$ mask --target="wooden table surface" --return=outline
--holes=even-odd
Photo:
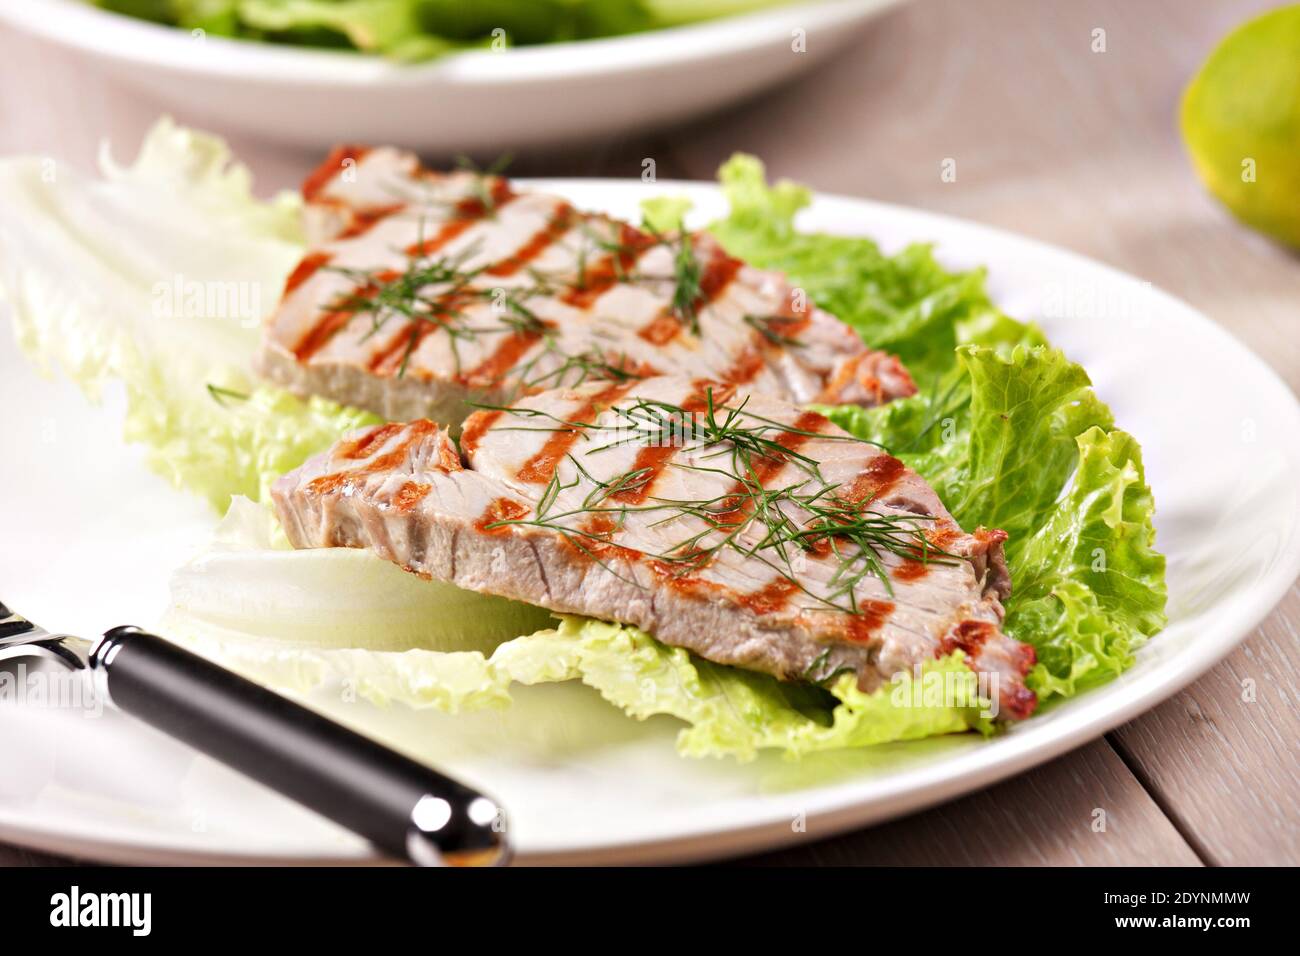
[[[1046,240],[1114,265],[1190,302],[1241,338],[1300,392],[1300,258],[1235,225],[1200,189],[1182,152],[1174,118],[1181,89],[1214,44],[1233,25],[1274,4],[1249,0],[1084,0],[1067,4],[1027,0],[916,0],[878,19],[845,54],[793,84],[686,127],[569,150],[518,156],[512,170],[521,175],[640,176],[642,158],[654,157],[660,177],[708,179],[734,150],[762,156],[773,175],[793,178],[825,191],[878,198],[969,218]],[[1036,770],[965,799],[882,826],[753,858],[760,864],[1083,864],[1188,865],[1300,863],[1300,714],[1297,704],[1300,592],[1296,588],[1237,652],[1176,697],[1107,736]],[[158,109],[79,69],[65,54],[0,31],[0,154],[39,153],[89,165],[100,137],[110,136],[128,156]],[[294,185],[315,158],[231,136],[238,154],[251,162],[263,189]],[[50,857],[0,845],[0,864],[47,863]],[[957,161],[956,182],[941,182],[939,165],[948,157]],[[1106,52],[1092,51],[1093,30],[1105,30]],[[1091,827],[1098,807],[1107,812],[1105,833]],[[1257,699],[1243,700],[1245,679],[1256,682]]]

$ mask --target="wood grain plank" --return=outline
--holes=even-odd
[[[1195,866],[1202,862],[1108,744],[1102,739],[1019,777],[947,805],[871,829],[749,858],[747,864],[787,866],[835,865],[1034,866],[1137,865]],[[1094,830],[1098,811],[1104,811],[1105,831]]]
[[[1207,861],[1218,865],[1300,865],[1300,707],[1297,700],[1300,676],[1296,650],[1300,649],[1300,586],[1293,588],[1281,606],[1247,642],[1218,667],[1176,697],[1118,730],[1111,738],[1137,776],[1150,786],[1167,813]]]
[[[52,855],[18,846],[0,844],[0,867],[44,867],[84,865],[82,861]]]

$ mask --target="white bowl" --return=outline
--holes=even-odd
[[[343,141],[390,143],[441,153],[532,146],[620,134],[716,109],[813,66],[844,46],[867,20],[900,0],[831,0],[787,6],[700,24],[616,38],[457,54],[426,65],[401,65],[376,57],[208,37],[104,12],[77,0],[0,0],[0,20],[82,55],[118,79],[186,117],[223,130],[241,130],[316,150]],[[795,52],[797,31],[802,31],[803,52]]]

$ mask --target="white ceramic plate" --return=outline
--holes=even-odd
[[[747,765],[683,760],[673,753],[674,720],[629,721],[581,685],[521,689],[510,712],[454,717],[316,701],[342,718],[448,768],[504,800],[524,860],[535,862],[689,860],[754,850],[876,822],[982,787],[1078,746],[1168,697],[1223,657],[1264,618],[1300,572],[1300,405],[1267,366],[1208,319],[1137,280],[1069,253],[977,225],[873,202],[822,196],[802,221],[803,227],[876,236],[889,250],[913,240],[935,241],[941,258],[954,268],[988,264],[992,294],[1010,314],[1039,319],[1054,342],[1087,367],[1120,425],[1140,438],[1157,504],[1158,546],[1169,556],[1170,626],[1142,650],[1136,667],[1119,679],[988,740],[952,738],[810,757],[798,773],[777,757]],[[0,597],[46,625],[89,634],[121,622],[151,623],[165,604],[167,574],[203,544],[215,521],[203,504],[165,486],[118,440],[119,400],[92,411],[68,383],[39,380],[6,340],[0,347],[0,447],[7,449],[0,475]],[[375,858],[350,835],[125,718],[11,705],[0,711],[0,838],[117,861],[361,861]],[[689,192],[703,223],[723,210],[713,186],[568,180],[535,184],[563,193],[579,205],[634,217],[641,197],[666,191]],[[561,698],[576,709],[572,728],[534,719]]]
[[[403,66],[377,58],[207,37],[103,12],[76,0],[0,0],[0,20],[79,54],[121,82],[167,106],[188,123],[255,133],[260,137],[319,150],[340,142],[381,142],[444,153],[512,148],[613,136],[720,108],[809,68],[841,49],[867,20],[900,0],[819,0],[691,26],[608,39],[458,54],[427,65]],[[795,31],[802,31],[802,51],[793,50]]]

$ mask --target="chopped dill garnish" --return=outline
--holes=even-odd
[[[727,487],[707,499],[675,499],[646,493],[654,472],[644,466],[602,481],[572,452],[565,459],[575,470],[566,481],[557,467],[531,516],[499,521],[490,527],[521,524],[556,531],[612,573],[619,574],[601,556],[634,513],[648,516],[650,529],[677,527],[685,520],[690,532],[655,553],[641,552],[679,577],[699,572],[728,551],[763,562],[823,607],[858,614],[857,586],[866,578],[875,577],[892,597],[893,589],[884,555],[925,563],[951,564],[960,558],[934,545],[925,534],[933,515],[873,511],[870,499],[854,501],[838,485],[824,480],[817,460],[785,444],[793,435],[832,441],[860,442],[852,436],[807,431],[746,411],[747,399],[734,407],[717,405],[709,388],[703,412],[697,415],[669,402],[640,398],[610,407],[614,422],[571,422],[539,409],[498,408],[523,418],[547,420],[555,424],[518,430],[580,431],[591,445],[582,452],[583,459],[628,444],[682,449],[666,466],[720,477]],[[834,569],[818,591],[809,590],[802,573],[808,560],[828,560]],[[794,480],[777,487],[765,487],[764,475],[781,472],[787,464],[794,467]],[[576,489],[587,492],[576,505],[556,510],[562,494]],[[609,434],[612,440],[603,443],[595,436]]]

